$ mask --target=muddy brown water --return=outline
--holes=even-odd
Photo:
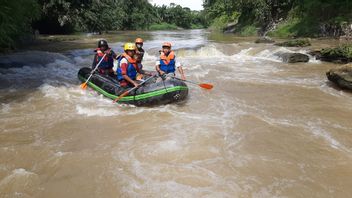
[[[274,53],[281,52],[297,52],[307,53],[308,48],[290,48],[278,47],[268,44],[254,44],[252,38],[238,38],[231,35],[214,35],[204,30],[186,31],[163,31],[142,33],[147,36],[145,46],[147,53],[144,64],[146,68],[152,69],[161,43],[166,40],[174,43],[178,59],[184,65],[186,76],[189,80],[214,84],[215,88],[209,92],[191,84],[188,100],[182,103],[155,107],[138,107],[113,105],[111,101],[90,90],[81,90],[76,76],[79,68],[92,64],[92,49],[80,49],[57,53],[38,51],[29,51],[1,57],[0,82],[0,197],[29,197],[50,198],[73,197],[78,198],[101,197],[299,197],[352,197],[352,94],[335,88],[326,79],[325,72],[338,65],[316,61],[312,56],[309,63],[289,64],[283,63]],[[335,44],[337,41],[314,41],[313,49]],[[137,32],[125,33],[126,40],[139,36]],[[110,44],[117,51],[121,51],[122,42]]]

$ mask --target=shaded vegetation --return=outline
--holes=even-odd
[[[176,30],[178,28],[175,24],[171,24],[163,22],[164,23],[156,24],[152,24],[149,28],[149,30]]]
[[[352,22],[352,1],[348,0],[337,0],[333,1],[329,0],[240,0],[204,0],[205,13],[208,20],[212,21],[212,25],[220,29],[224,29],[229,22],[237,22],[235,33],[243,34],[243,32],[250,32],[247,27],[255,26],[258,30],[258,34],[264,36],[270,32],[272,32],[268,35],[284,37],[309,36],[339,36],[345,34],[344,27]],[[234,19],[232,16],[238,16]]]
[[[153,30],[182,28],[186,29],[195,28],[201,28],[208,25],[203,12],[193,11],[187,8],[174,4],[167,6],[158,6],[150,4],[147,0],[45,0],[20,0],[14,1],[0,0],[2,7],[0,11],[1,26],[0,33],[0,47],[1,49],[14,47],[17,41],[24,35],[31,35],[36,30],[41,34],[71,34],[75,32],[89,32],[102,33],[107,31],[122,30]]]
[[[16,40],[22,37],[27,33],[32,31],[31,26],[31,21],[38,19],[40,12],[39,6],[35,0],[18,0],[16,1],[0,0],[1,7],[0,16],[1,25],[0,32],[0,49],[12,48],[15,46]]]

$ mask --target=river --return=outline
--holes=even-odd
[[[80,89],[77,73],[81,67],[90,66],[93,58],[92,48],[70,50],[58,53],[39,51],[26,51],[0,57],[0,172],[0,196],[5,198],[20,197],[58,198],[67,197],[81,198],[100,197],[302,197],[352,197],[352,94],[337,89],[328,82],[324,72],[338,65],[316,61],[312,56],[309,63],[288,64],[281,61],[274,53],[295,51],[307,53],[308,48],[288,48],[265,44],[254,44],[253,39],[236,37],[232,35],[215,35],[204,30],[143,32],[142,36],[146,38],[145,47],[147,52],[144,63],[145,68],[152,70],[162,41],[172,41],[178,60],[183,63],[187,80],[214,84],[214,88],[209,91],[189,84],[189,97],[184,103],[152,107],[138,107],[114,104],[109,100],[89,89],[85,90]],[[128,32],[121,35],[109,35],[109,40],[114,51],[122,51],[123,40],[131,40],[139,36],[139,32]],[[337,41],[323,41],[316,40],[313,45],[322,47]],[[115,36],[119,38],[119,42],[112,41]]]

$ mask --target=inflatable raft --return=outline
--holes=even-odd
[[[131,92],[126,96],[120,99],[119,103],[129,104],[139,106],[150,106],[166,104],[178,102],[182,101],[186,99],[188,94],[188,88],[186,84],[182,81],[175,79],[171,79],[158,82],[156,77],[150,80],[137,89]],[[102,75],[96,72],[92,76],[87,85],[99,93],[113,100],[117,98],[121,94],[132,88],[124,88],[120,87],[119,82],[115,79],[108,76]],[[79,70],[78,74],[78,78],[84,83],[91,73],[92,69],[84,67]]]

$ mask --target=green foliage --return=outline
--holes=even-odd
[[[199,24],[191,24],[191,29],[202,29],[205,27],[203,25]]]
[[[153,25],[149,26],[149,30],[176,30],[178,28],[175,24],[161,23],[159,24],[151,24]]]
[[[327,57],[341,57],[349,59],[352,59],[352,45],[350,44],[348,45],[343,45],[339,47],[335,48],[329,48],[321,50],[322,56]]]
[[[240,16],[239,13],[235,12],[230,16],[227,15],[223,15],[214,19],[212,25],[211,23],[210,29],[214,30],[221,31],[225,28],[226,28],[227,24],[237,21],[239,16]]]
[[[229,21],[229,18],[225,15],[218,17],[214,19],[213,23],[211,24],[210,29],[215,30],[221,31],[225,28]]]
[[[166,5],[161,6],[157,6],[155,7],[156,11],[156,17],[158,21],[158,23],[165,22],[170,24],[174,24],[179,27],[181,27],[187,29],[191,28],[192,23],[193,24],[201,24],[205,22],[205,20],[202,16],[202,12],[192,11],[188,8],[184,8],[179,5],[170,4],[170,6],[164,6]]]
[[[31,22],[39,17],[39,8],[37,2],[34,0],[19,0],[15,1],[1,0],[0,3],[1,4],[0,15],[1,26],[0,31],[0,48],[13,48],[16,42],[16,40],[27,33],[31,32],[31,25],[30,27]]]
[[[246,25],[248,26],[243,27],[240,32],[240,35],[243,36],[253,36],[257,35],[257,28],[255,26],[251,25]]]
[[[75,1],[67,0],[40,0],[40,4],[42,7],[42,18],[35,26],[43,33],[71,33],[75,31],[79,31],[100,32],[110,30],[143,30],[157,28],[175,28],[172,26],[165,26],[164,23],[171,24],[187,29],[195,26],[198,27],[205,26],[207,23],[204,12],[193,11],[175,4],[170,4],[170,6],[154,6],[149,3],[148,0],[136,0],[132,1],[128,0],[79,0]],[[151,24],[154,26],[150,28]]]
[[[295,29],[296,25],[301,21],[297,18],[291,18],[284,22],[279,24],[277,28],[268,34],[269,36],[285,38],[294,37],[297,35],[297,31],[295,31]]]
[[[213,22],[214,26],[218,27],[224,24],[224,16],[229,16],[234,12],[240,13],[237,26],[236,28],[238,33],[249,30],[243,30],[250,26],[254,26],[260,29],[259,33],[264,35],[269,31],[275,30],[270,35],[282,37],[303,36],[338,36],[342,34],[343,24],[347,24],[352,22],[352,0],[287,0],[227,0],[205,0],[204,3],[205,15],[209,20]]]
[[[87,7],[77,16],[77,20],[74,28],[78,31],[101,32],[105,30],[114,30],[120,28],[122,25],[122,21],[119,14],[123,13],[122,9],[118,5],[113,3],[113,1],[109,0],[101,0],[99,1],[92,1],[89,7]]]

